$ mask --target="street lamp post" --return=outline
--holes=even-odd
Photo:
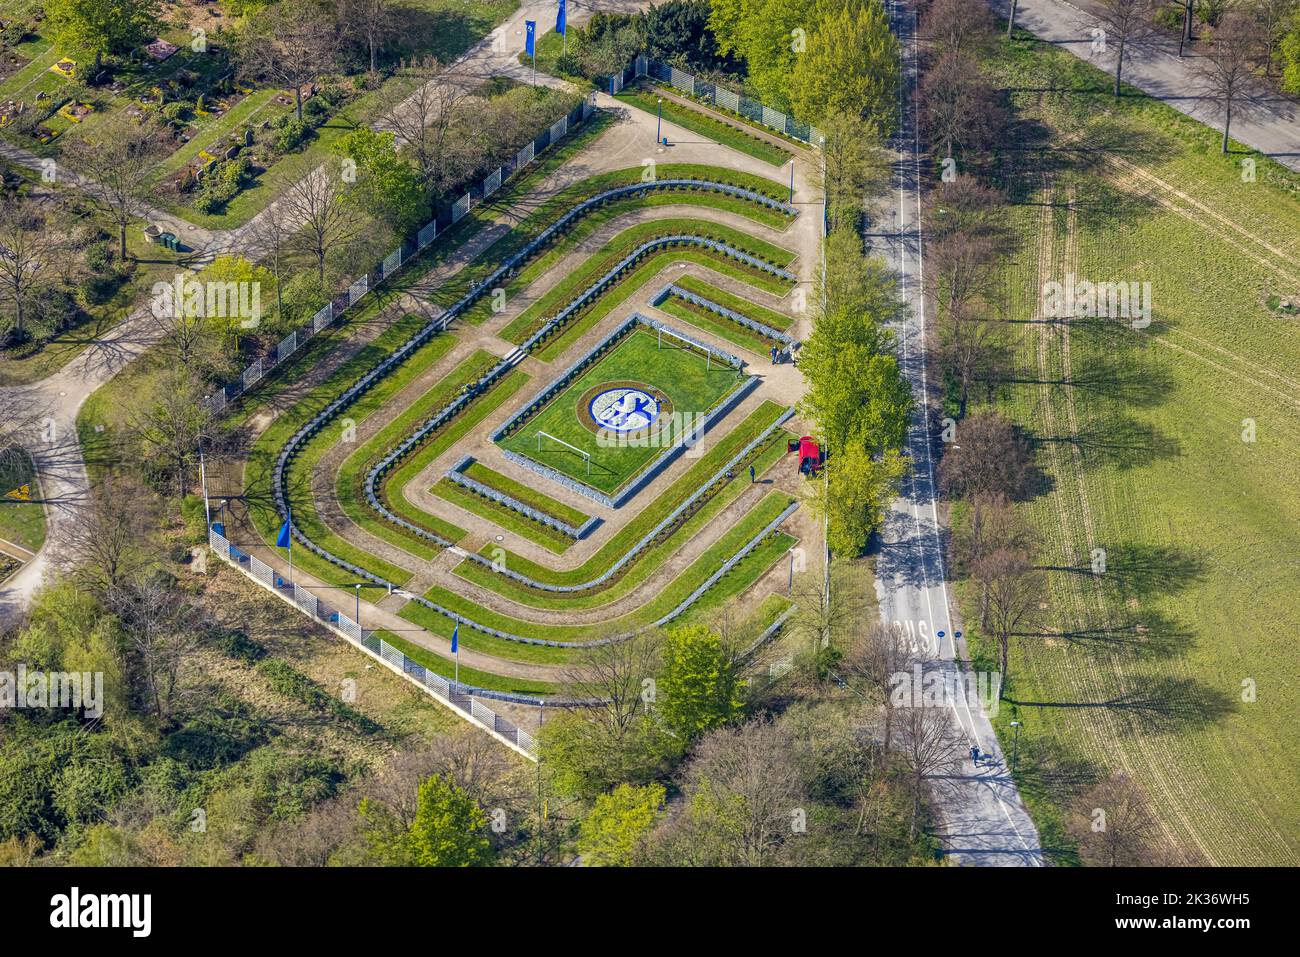
[[[661,129],[662,123],[662,107],[663,99],[658,97],[657,120],[656,145],[662,143]]]
[[[1013,751],[1011,763],[1011,771],[1014,776],[1018,752],[1018,739],[1022,723],[1017,720],[1012,720],[1009,725],[1015,729],[1013,740]]]
[[[355,620],[359,628],[360,626],[360,592],[362,585],[359,581],[355,585],[356,605]]]

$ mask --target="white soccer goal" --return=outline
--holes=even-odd
[[[585,461],[586,467],[586,473],[589,477],[591,473],[591,457],[589,453],[546,432],[541,430],[537,430],[537,451],[542,451],[542,438],[546,438],[582,456]]]
[[[665,334],[682,342],[688,350],[703,352],[706,357],[706,373],[711,371],[711,362],[712,354],[709,350],[702,347],[688,338],[670,329],[666,329],[662,327],[657,327],[658,339],[658,348],[663,349],[663,338]]]

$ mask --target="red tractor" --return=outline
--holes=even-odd
[[[809,478],[814,477],[824,468],[827,455],[826,450],[810,436],[804,436],[797,440],[789,440],[787,448],[788,452],[798,452],[798,466],[800,473]]]

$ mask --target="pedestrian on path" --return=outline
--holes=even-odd
[[[751,483],[752,484],[756,481],[756,470],[755,466],[751,464],[749,467],[749,472]]]
[[[978,746],[972,746],[970,749],[971,758],[974,766],[978,767],[980,754],[980,750]]]
[[[779,351],[777,346],[773,345],[770,350],[771,360],[771,364],[776,365],[778,362]]]

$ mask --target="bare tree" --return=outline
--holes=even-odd
[[[346,33],[358,39],[366,46],[370,72],[374,73],[378,67],[378,55],[398,35],[399,23],[393,0],[339,0],[338,16],[340,24]]]
[[[292,318],[285,315],[282,290],[286,259],[292,248],[295,231],[283,207],[273,202],[259,215],[255,229],[254,245],[263,262],[271,269],[275,283],[277,320],[282,326]]]
[[[1264,49],[1265,65],[1265,76],[1270,77],[1276,51],[1281,38],[1285,35],[1292,20],[1300,11],[1300,2],[1296,0],[1253,0],[1248,10],[1258,24],[1260,35],[1260,42]]]
[[[119,476],[108,476],[100,482],[87,501],[70,506],[72,510],[67,547],[53,555],[55,563],[67,571],[73,579],[101,600],[105,600],[138,576],[156,561],[157,503],[155,496],[138,482]]]
[[[925,122],[931,142],[944,145],[944,157],[952,157],[954,144],[966,152],[981,153],[990,148],[998,139],[1008,120],[1008,115],[994,87],[970,55],[958,52],[946,52],[926,72],[920,87],[920,95]]]
[[[69,271],[68,247],[62,230],[50,224],[41,208],[33,201],[20,199],[15,195],[0,200],[0,302],[11,302],[14,312],[12,328],[21,336],[26,333],[27,310],[31,300],[44,290],[55,286]]]
[[[883,708],[883,746],[887,751],[892,743],[895,708],[891,705],[891,696],[899,676],[909,673],[923,658],[916,639],[908,634],[902,626],[896,623],[874,622],[863,639],[854,643],[847,651],[842,666],[846,674],[854,684],[859,685],[868,698]]]
[[[1004,256],[1004,246],[1000,239],[993,235],[960,231],[944,235],[931,243],[929,251],[930,268],[934,278],[934,293],[940,306],[946,309],[970,309],[978,303],[992,298],[998,276],[998,267]]]
[[[1000,549],[1027,550],[1032,553],[1035,547],[1035,534],[1032,526],[1001,493],[980,493],[973,496],[963,521],[954,524],[951,549],[951,559],[954,570],[963,575],[972,576],[985,557]],[[989,608],[988,581],[980,581],[980,620],[987,627]]]
[[[999,240],[997,248],[1007,252],[1015,241],[1006,223],[1007,200],[1003,192],[983,184],[977,177],[961,172],[951,180],[939,182],[926,196],[924,218],[927,238],[932,242],[957,234],[994,237]]]
[[[141,684],[140,692],[150,712],[165,722],[175,716],[181,690],[181,676],[186,667],[194,667],[194,654],[210,637],[209,622],[202,606],[158,575],[142,575],[114,587],[108,594],[108,603],[123,623],[139,669]]]
[[[1220,152],[1226,154],[1228,150],[1231,124],[1235,108],[1243,103],[1254,73],[1254,60],[1263,40],[1259,24],[1245,12],[1232,10],[1225,14],[1217,27],[1212,30],[1210,48],[1204,60],[1204,76],[1211,96],[1224,112],[1224,121]]]
[[[281,0],[255,13],[237,43],[236,56],[241,72],[282,83],[293,91],[297,118],[302,121],[303,87],[337,65],[337,39],[334,24],[321,5],[310,0]]]
[[[458,149],[453,131],[465,108],[465,101],[471,95],[468,80],[429,57],[402,71],[419,81],[420,85],[389,108],[381,122],[381,128],[393,132],[399,144],[409,153],[420,173],[427,197],[432,204],[439,197],[444,183],[453,181],[459,177],[459,165],[448,161]]]
[[[1079,797],[1073,807],[1069,828],[1079,842],[1080,857],[1084,863],[1095,866],[1156,866],[1170,864],[1169,850],[1159,823],[1152,810],[1149,798],[1140,784],[1122,772],[1114,772]]]
[[[975,53],[987,45],[992,36],[992,13],[988,6],[981,4],[971,4],[965,0],[932,0],[922,20],[922,33],[939,52]]]
[[[1097,25],[1102,32],[1097,38],[1103,51],[1113,50],[1116,60],[1113,94],[1117,99],[1121,94],[1122,71],[1125,64],[1132,55],[1134,47],[1149,39],[1153,32],[1154,0],[1100,0],[1100,7],[1095,14]]]
[[[1000,547],[982,556],[973,567],[972,577],[987,596],[987,619],[985,626],[997,641],[1000,673],[1002,677],[1001,689],[1005,689],[1009,668],[1009,641],[1012,636],[1021,632],[1037,617],[1039,605],[1046,593],[1046,583],[1043,573],[1035,567],[1032,555],[1027,548]]]
[[[95,182],[85,193],[119,229],[119,256],[124,262],[128,257],[126,239],[127,228],[142,212],[143,202],[151,187],[156,152],[154,132],[151,127],[122,116],[95,130],[92,138],[73,142],[67,150],[74,164]]]
[[[936,356],[941,366],[959,385],[959,418],[965,418],[972,385],[977,381],[984,381],[991,391],[995,383],[1003,376],[1010,360],[1005,323],[987,318],[980,310],[971,305],[958,302],[941,311],[938,329],[938,345]]]
[[[1032,491],[1037,476],[1030,447],[1019,428],[995,411],[980,411],[972,414],[962,421],[956,432],[956,443],[946,450],[940,465],[939,483],[942,491],[949,496],[966,497],[978,494],[1001,494],[1011,499],[1022,498]]]
[[[565,695],[573,700],[599,702],[596,707],[585,710],[590,719],[602,726],[607,734],[618,740],[629,733],[633,725],[646,711],[646,689],[660,671],[660,639],[658,633],[648,632],[629,639],[590,645],[582,650],[578,665],[565,673],[564,681]]]
[[[214,419],[207,405],[202,401],[206,392],[203,382],[188,366],[166,370],[151,395],[129,411],[128,428],[131,435],[140,443],[143,462],[158,461],[161,467],[174,481],[173,490],[178,497],[183,497],[187,486],[186,475],[196,461],[199,443],[211,437]]]
[[[341,168],[336,163],[327,163],[290,186],[281,199],[286,217],[298,226],[293,245],[316,262],[319,282],[324,283],[327,257],[333,251],[355,242],[365,224],[355,204],[349,200]]]
[[[768,866],[782,861],[795,830],[791,825],[799,811],[810,804],[792,754],[792,738],[788,729],[768,718],[758,718],[739,726],[719,728],[698,741],[685,772],[683,786],[687,804],[686,812],[667,822],[652,842],[651,855],[653,862],[703,866]]]
[[[941,707],[907,707],[896,709],[895,718],[898,730],[896,751],[908,775],[913,798],[910,832],[914,838],[927,778],[952,773],[959,767],[965,740],[958,730],[948,709]]]

